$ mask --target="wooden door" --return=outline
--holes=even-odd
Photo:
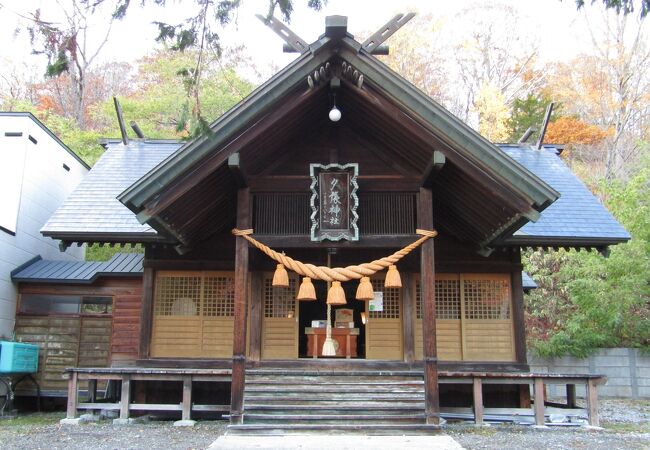
[[[262,290],[263,309],[261,355],[262,359],[298,359],[299,332],[298,327],[299,303],[296,299],[297,278],[289,278],[289,288],[278,288],[272,286],[272,274],[268,273],[263,277]]]
[[[459,274],[436,273],[435,278],[437,356],[442,361],[459,361],[463,360],[461,326],[461,305],[460,278]],[[417,360],[423,360],[423,334],[422,321],[423,313],[419,275],[415,277],[415,288],[416,314],[414,327],[415,343],[415,356]]]
[[[403,360],[404,355],[403,348],[402,309],[402,290],[393,288],[384,288],[384,279],[373,279],[372,281],[374,291],[383,293],[383,311],[366,311],[368,319],[366,326],[366,359],[394,360]]]

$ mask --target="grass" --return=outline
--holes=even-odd
[[[65,417],[65,414],[61,412],[56,412],[52,413],[38,413],[22,414],[14,418],[0,419],[0,428],[7,427],[38,426],[43,426],[57,424],[61,419]]]
[[[650,422],[630,423],[611,423],[605,422],[600,425],[607,430],[619,433],[650,433]]]

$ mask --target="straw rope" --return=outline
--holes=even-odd
[[[303,263],[281,253],[279,253],[252,237],[253,229],[241,230],[236,228],[232,230],[233,235],[241,237],[245,239],[250,243],[272,259],[302,276],[309,277],[316,280],[321,280],[330,282],[335,281],[339,281],[343,282],[352,280],[359,279],[365,276],[370,276],[393,265],[428,239],[436,236],[438,232],[418,229],[416,233],[422,236],[421,238],[390,255],[374,261],[345,267],[338,267],[332,268],[324,266],[316,266],[312,264]]]

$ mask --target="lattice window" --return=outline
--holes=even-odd
[[[397,288],[384,288],[384,279],[372,279],[371,281],[374,292],[383,292],[383,311],[370,311],[369,314],[370,318],[400,319],[401,315],[401,289]]]
[[[510,318],[510,299],[509,284],[507,280],[495,280],[484,279],[480,280],[464,280],[463,286],[463,290],[465,302],[465,317],[468,319],[477,319],[490,320],[497,319],[501,320]]]
[[[202,313],[203,316],[219,317],[234,317],[234,278],[231,276],[207,276],[204,280],[204,295]]]
[[[458,280],[436,279],[435,284],[436,314],[436,319],[452,320],[456,320],[460,319],[460,293]],[[416,302],[416,315],[417,319],[423,319],[423,312],[421,290],[421,286],[419,281],[417,281],[415,290]]]
[[[296,279],[290,278],[288,288],[276,287],[272,287],[272,278],[266,278],[264,281],[264,317],[270,318],[277,317],[289,317],[290,311],[295,314],[296,300]]]
[[[201,276],[163,276],[156,277],[155,302],[155,315],[162,316],[180,315],[181,316],[193,316],[198,315],[201,295]]]

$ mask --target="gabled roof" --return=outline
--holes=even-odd
[[[115,199],[121,191],[120,183],[106,183],[106,180],[115,180],[121,174],[132,172],[131,176],[135,179],[146,172],[146,166],[155,167],[182,145],[178,142],[130,142],[127,148],[118,141],[109,141],[105,152],[87,177],[90,181],[82,184],[53,217],[67,218],[59,224],[58,231],[50,231],[53,238],[75,241],[84,241],[88,235],[94,237],[104,234],[107,241],[112,240],[118,242],[134,239],[134,232],[143,240],[162,239],[154,230],[138,222],[134,214]],[[528,146],[500,145],[501,149],[513,159],[560,192],[560,199],[543,211],[538,221],[524,226],[509,239],[505,240],[504,244],[539,245],[559,245],[597,246],[613,244],[628,240],[630,236],[588,189],[570,170],[553,149],[547,147],[538,151]],[[93,221],[82,223],[78,219],[90,214],[94,217]],[[136,161],[148,161],[148,165],[136,165]],[[99,190],[103,191],[99,200],[95,193]],[[104,159],[111,162],[103,164]]]
[[[144,254],[140,253],[118,253],[107,262],[79,262],[42,260],[40,256],[34,258],[11,272],[11,279],[15,282],[81,284],[90,284],[100,277],[142,277]]]
[[[118,195],[179,148],[181,144],[176,141],[131,141],[127,147],[120,142],[109,141],[105,144],[107,149],[89,173],[50,218],[41,230],[42,234],[62,240],[93,242],[136,242],[157,241],[162,239],[150,226],[140,224],[134,214],[116,199]]]
[[[455,198],[444,204],[444,214],[450,221],[448,228],[459,232],[457,237],[473,241],[480,245],[488,245],[530,220],[535,220],[540,212],[558,197],[558,193],[442,107],[367,52],[350,34],[340,39],[324,35],[310,46],[306,52],[212,124],[213,133],[185,144],[177,152],[122,193],[118,199],[153,228],[171,236],[181,244],[193,244],[208,237],[200,233],[220,231],[213,226],[209,230],[206,224],[222,210],[232,207],[233,186],[228,186],[227,171],[219,173],[226,165],[227,158],[237,151],[248,151],[251,157],[256,158],[251,149],[263,146],[278,129],[305,126],[304,117],[314,117],[314,110],[327,105],[326,83],[309,90],[307,77],[329,63],[335,72],[345,65],[351,65],[364,75],[364,82],[361,88],[343,78],[343,90],[358,121],[367,116],[366,125],[378,133],[390,126],[397,142],[409,140],[403,147],[412,152],[399,155],[405,161],[412,161],[422,177],[435,149],[443,152],[454,169],[448,169],[442,198]],[[231,191],[219,200],[207,195],[217,189]],[[271,161],[279,155],[269,150],[265,158]],[[190,200],[189,191],[202,200],[198,203]],[[195,211],[183,211],[191,201]],[[459,192],[458,186],[464,186],[467,191]],[[224,219],[222,226],[227,227],[230,222]]]
[[[4,112],[0,111],[0,117],[25,117],[30,119],[63,148],[81,164],[84,168],[89,170],[90,166],[80,157],[64,143],[47,127],[37,118],[33,114],[29,112]],[[9,129],[4,131],[10,131]]]
[[[510,237],[504,240],[505,243],[521,245],[578,246],[604,246],[627,241],[632,237],[590,191],[585,184],[574,175],[557,153],[554,147],[545,147],[539,151],[528,147],[502,145],[502,150],[529,170],[537,175],[548,184],[561,193],[561,197],[544,211],[537,223],[528,223],[518,230]]]

